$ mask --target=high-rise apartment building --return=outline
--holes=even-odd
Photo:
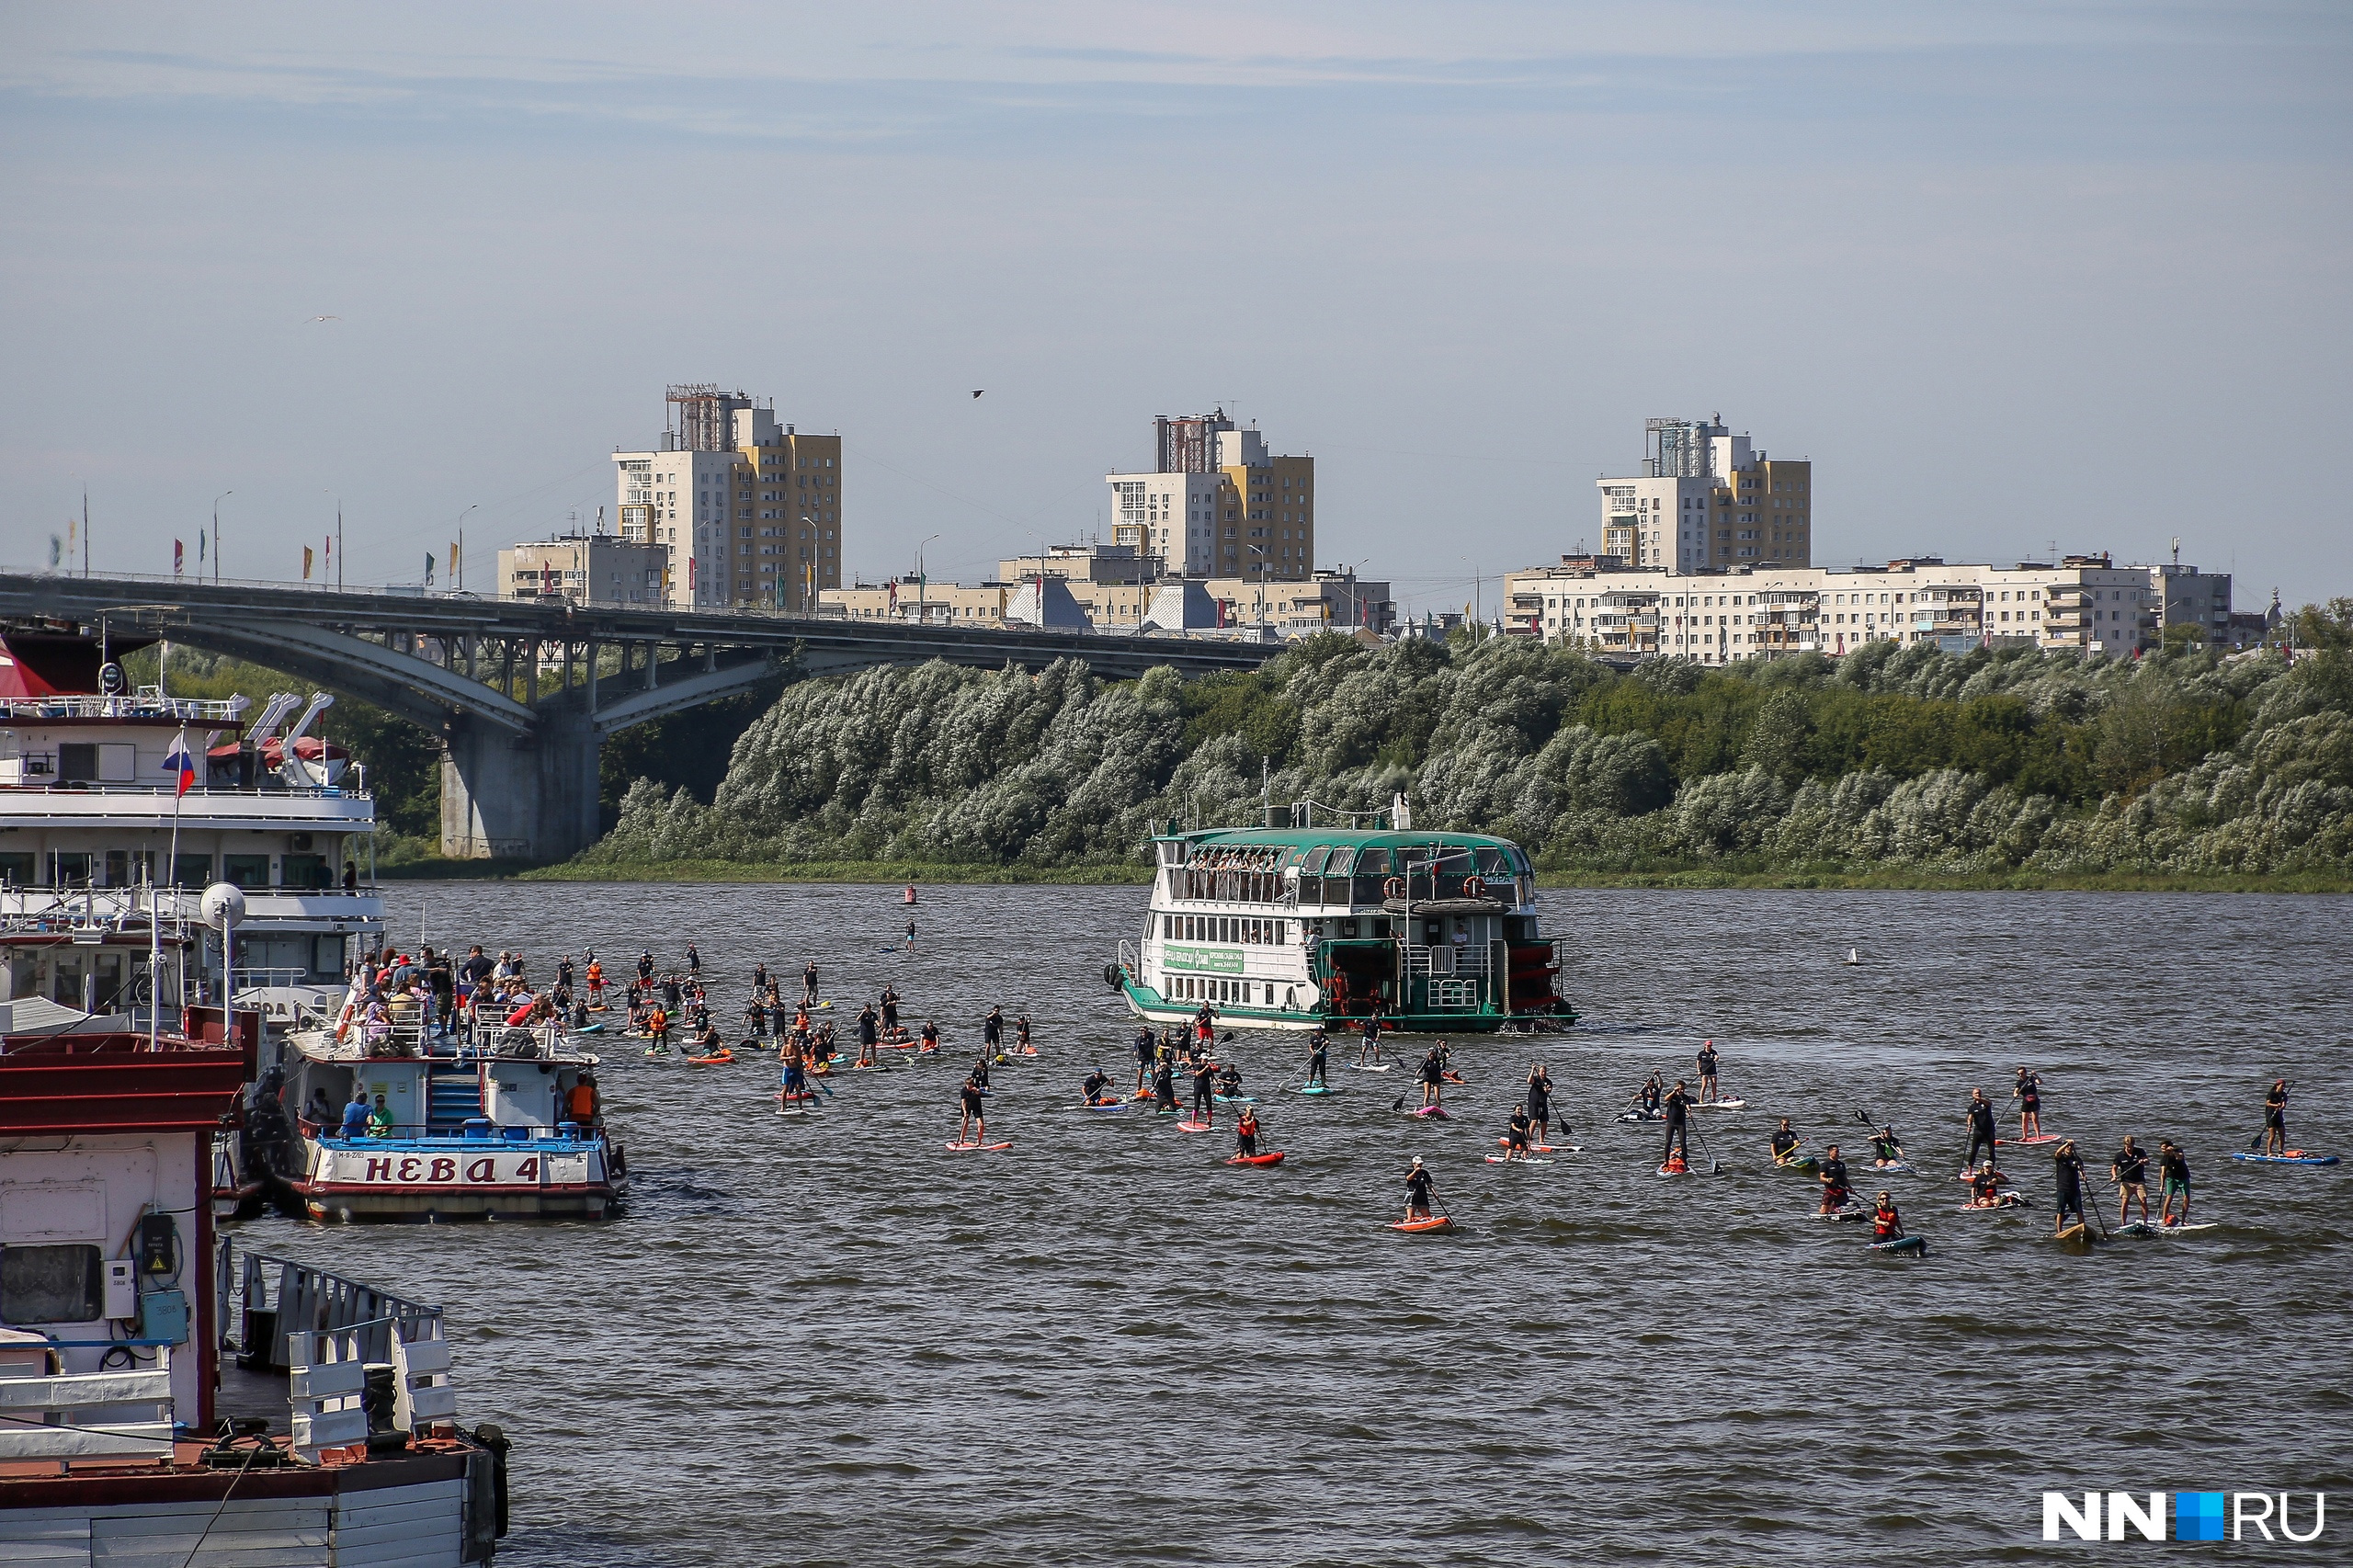
[[[1114,543],[1162,560],[1164,570],[1189,576],[1234,576],[1255,581],[1307,579],[1313,574],[1315,496],[1313,457],[1269,454],[1256,427],[1239,427],[1220,410],[1211,415],[1155,420],[1156,472],[1109,474]]]
[[[808,436],[778,422],[773,408],[706,384],[668,388],[671,414],[659,451],[615,452],[622,538],[666,545],[670,551],[668,602],[675,605],[733,606],[812,611],[822,589],[840,586],[843,541],[841,441],[839,436]]]
[[[1618,556],[1631,565],[1688,573],[1749,566],[1797,567],[1811,564],[1811,462],[1772,460],[1745,434],[1733,435],[1718,416],[1709,421],[1654,419],[1645,422],[1645,457],[1639,475],[1599,479],[1602,506],[1601,554]]]

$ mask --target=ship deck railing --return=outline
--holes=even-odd
[[[176,1412],[168,1343],[153,1343],[153,1365],[87,1373],[62,1373],[0,1367],[0,1462],[52,1460],[70,1465],[73,1461],[101,1457],[167,1460],[172,1456]],[[40,1343],[22,1339],[5,1347],[12,1352],[43,1351]],[[44,1357],[55,1365],[55,1349],[72,1347],[84,1342],[51,1340]],[[129,1342],[112,1341],[108,1348]]]
[[[291,1257],[240,1247],[232,1236],[219,1247],[217,1287],[231,1346],[248,1368],[283,1373],[308,1362],[307,1346],[296,1343],[297,1336],[308,1334],[351,1334],[363,1362],[393,1363],[393,1339],[408,1343],[444,1338],[443,1309]]]
[[[0,794],[83,794],[133,798],[172,797],[180,793],[175,782],[151,783],[90,780],[63,780],[51,778],[38,778],[0,785]],[[185,792],[188,798],[307,798],[371,800],[373,795],[363,786],[288,785],[273,776],[270,782],[248,786],[195,783]]]
[[[241,698],[215,699],[170,699],[153,687],[141,688],[135,695],[72,694],[0,699],[0,717],[17,723],[61,718],[146,719],[221,723],[236,722],[248,704]]]
[[[574,1153],[593,1148],[601,1136],[568,1119],[551,1126],[541,1123],[499,1123],[484,1116],[467,1119],[453,1131],[436,1123],[393,1123],[383,1133],[370,1131],[347,1138],[338,1128],[319,1124],[313,1140],[327,1149],[354,1152],[382,1151],[411,1153],[468,1152],[477,1153],[520,1147]]]

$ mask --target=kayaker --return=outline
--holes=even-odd
[[[1111,1103],[1108,1091],[1111,1080],[1098,1066],[1093,1069],[1082,1084],[1086,1105],[1092,1106]]]
[[[1675,1168],[1679,1159],[1688,1165],[1688,1116],[1691,1098],[1683,1080],[1678,1079],[1661,1103],[1666,1125],[1665,1151],[1661,1163],[1665,1167]]]
[[[2040,1135],[2040,1110],[2041,1081],[2039,1074],[2021,1065],[2017,1072],[2014,1100],[2019,1107],[2020,1127],[2019,1138],[2021,1142]]]
[[[1699,1098],[1702,1102],[1711,1102],[1718,1098],[1718,1055],[1711,1040],[1704,1041],[1697,1056],[1697,1066],[1699,1084]]]
[[[1970,1131],[1970,1143],[1962,1172],[1965,1176],[1979,1165],[1979,1151],[1983,1149],[1986,1163],[1992,1163],[1997,1144],[1994,1109],[1984,1090],[1973,1088],[1967,1112],[1967,1120]]]
[[[2261,1142],[2262,1152],[2268,1155],[2285,1155],[2288,1152],[2285,1121],[2288,1096],[2288,1080],[2280,1079],[2275,1081],[2265,1098],[2265,1129]]]
[[[1846,1165],[1840,1155],[1839,1145],[1833,1143],[1827,1147],[1817,1176],[1823,1189],[1819,1212],[1826,1215],[1838,1212],[1845,1208],[1851,1195]]]
[[[1326,1080],[1329,1043],[1327,1035],[1322,1027],[1318,1025],[1312,1032],[1309,1040],[1310,1054],[1306,1085],[1328,1086]]]
[[[1886,1125],[1874,1134],[1871,1142],[1875,1167],[1882,1168],[1903,1166],[1906,1164],[1903,1151],[1891,1125]]]
[[[1257,1142],[1259,1125],[1254,1108],[1245,1106],[1237,1123],[1237,1156],[1253,1157],[1258,1153]]]
[[[2137,1147],[2134,1137],[2129,1134],[2123,1137],[2120,1147],[2111,1163],[2111,1177],[2120,1190],[2120,1225],[2127,1223],[2129,1209],[2136,1197],[2140,1204],[2142,1223],[2147,1224],[2149,1217],[2145,1181],[2148,1163],[2147,1153]]]
[[[2066,1231],[2070,1216],[2079,1227],[2086,1222],[2083,1186],[2084,1165],[2072,1140],[2063,1140],[2053,1152],[2055,1180],[2054,1234]]]
[[[1540,1139],[1552,1119],[1550,1108],[1552,1087],[1548,1071],[1542,1062],[1531,1064],[1527,1081],[1525,1104],[1532,1125]]]
[[[960,1090],[961,1111],[959,1142],[972,1144],[985,1141],[985,1120],[982,1085],[974,1077],[968,1077]],[[977,1137],[974,1131],[977,1123]]]
[[[2158,1162],[2161,1188],[2160,1222],[2168,1227],[2187,1223],[2190,1195],[2190,1173],[2183,1152],[2169,1140],[2161,1141]],[[2177,1213],[2174,1208],[2177,1198],[2180,1206]]]
[[[1506,1125],[1506,1158],[1510,1159],[1524,1159],[1529,1153],[1529,1134],[1532,1118],[1525,1103],[1516,1108]]]
[[[1777,1165],[1786,1165],[1791,1162],[1802,1141],[1793,1131],[1790,1119],[1782,1118],[1771,1138],[1772,1157]]]
[[[1430,1218],[1433,1195],[1432,1178],[1421,1156],[1414,1156],[1406,1181],[1408,1191],[1408,1204],[1404,1218],[1408,1221]]]
[[[1425,1108],[1436,1108],[1442,1103],[1444,1068],[1440,1051],[1434,1047],[1426,1055],[1419,1069],[1422,1100]]]
[[[1976,1170],[1969,1178],[1972,1195],[1970,1201],[1972,1207],[1990,1209],[2007,1206],[2001,1189],[2007,1180],[2005,1176],[1990,1159],[1985,1165]]]
[[[1881,1242],[1889,1242],[1902,1239],[1904,1233],[1898,1207],[1888,1190],[1878,1192],[1871,1218],[1874,1229],[1874,1240]]]

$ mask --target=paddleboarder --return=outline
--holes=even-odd
[[[1718,1097],[1718,1055],[1711,1040],[1704,1041],[1697,1056],[1697,1066],[1699,1084],[1699,1100],[1703,1103],[1711,1102]]]
[[[1891,1124],[1882,1128],[1872,1136],[1872,1148],[1875,1167],[1885,1168],[1905,1165],[1904,1155]]]
[[[1312,1032],[1309,1040],[1310,1054],[1306,1085],[1316,1086],[1328,1086],[1326,1079],[1329,1042],[1324,1029],[1319,1025]]]
[[[1243,1157],[1254,1157],[1258,1153],[1257,1140],[1259,1126],[1254,1107],[1244,1107],[1237,1123],[1237,1136],[1236,1155]]]
[[[1507,1122],[1505,1141],[1506,1159],[1525,1159],[1528,1154],[1532,1117],[1525,1103],[1518,1106]]]
[[[986,1141],[983,1085],[976,1078],[969,1076],[959,1091],[962,1113],[958,1142],[970,1145]],[[977,1122],[977,1136],[973,1131]]]
[[[2190,1173],[2183,1152],[2168,1139],[2160,1142],[2158,1164],[2161,1189],[2160,1223],[2168,1227],[2187,1223],[2190,1195]],[[2175,1208],[2177,1198],[2180,1203],[2178,1212]]]
[[[1381,1057],[1381,1036],[1382,1025],[1377,1000],[1372,1010],[1364,1019],[1361,1027],[1362,1036],[1358,1066],[1379,1065]]]
[[[1654,1072],[1639,1092],[1638,1102],[1641,1114],[1644,1119],[1658,1119],[1661,1114],[1662,1096],[1662,1080]]]
[[[2040,1110],[2041,1081],[2039,1074],[2021,1065],[2017,1072],[2013,1099],[2019,1108],[2020,1125],[2019,1139],[2020,1142],[2040,1136]]]
[[[1404,1218],[1406,1222],[1430,1218],[1433,1195],[1431,1176],[1421,1156],[1414,1156],[1406,1180],[1408,1190],[1408,1204]]]
[[[1193,1067],[1192,1109],[1191,1119],[1212,1125],[1215,1088],[1215,1066],[1207,1056],[1202,1056]]]
[[[1668,1169],[1688,1168],[1688,1117],[1691,1098],[1684,1082],[1678,1079],[1662,1102],[1665,1121],[1665,1149],[1661,1166]]]
[[[2123,1136],[2120,1147],[2111,1163],[2111,1178],[2120,1189],[2120,1226],[2127,1222],[2130,1207],[2136,1198],[2141,1205],[2141,1223],[2147,1224],[2149,1217],[2145,1181],[2148,1158],[2144,1151],[2139,1149],[2132,1135]]]
[[[876,1010],[870,1003],[862,1007],[857,1020],[859,1047],[857,1064],[862,1067],[870,1067],[876,1064],[880,1032]]]
[[[1112,1080],[1098,1066],[1094,1068],[1084,1081],[1082,1086],[1086,1105],[1092,1106],[1112,1103],[1107,1092]]]
[[[1157,1109],[1165,1113],[1175,1113],[1178,1108],[1175,1086],[1175,1071],[1173,1055],[1165,1055],[1157,1063],[1154,1083],[1154,1096]]]
[[[1542,1062],[1531,1064],[1527,1082],[1525,1105],[1532,1125],[1540,1138],[1551,1119],[1550,1104],[1552,1086],[1548,1071]]]
[[[1841,1157],[1839,1145],[1833,1143],[1827,1147],[1818,1175],[1822,1187],[1822,1196],[1819,1212],[1825,1215],[1836,1213],[1845,1208],[1851,1194],[1846,1165]]]
[[[1973,1089],[1967,1112],[1970,1138],[1969,1151],[1962,1168],[1963,1176],[1977,1167],[1980,1148],[1984,1149],[1986,1164],[1992,1164],[1997,1144],[1994,1109],[1983,1088]]]
[[[1899,1209],[1888,1190],[1878,1192],[1871,1218],[1874,1229],[1874,1240],[1884,1243],[1902,1239],[1904,1234]]]
[[[993,1004],[983,1022],[983,1040],[985,1051],[989,1055],[994,1056],[999,1053],[1004,1033],[1004,1022],[999,1007]]]
[[[1421,1086],[1422,1103],[1424,1109],[1434,1108],[1441,1105],[1444,1078],[1443,1056],[1440,1048],[1433,1047],[1426,1055],[1419,1068],[1419,1080]]]
[[[2063,1233],[2069,1227],[2068,1221],[2071,1215],[2078,1227],[2086,1222],[2083,1189],[2084,1165],[2073,1140],[2062,1140],[2053,1152],[2055,1181],[2054,1234]]]
[[[1158,1053],[1158,1048],[1152,1029],[1148,1023],[1140,1025],[1133,1048],[1137,1064],[1135,1092],[1140,1097],[1144,1094],[1153,1065]]]
[[[1990,1159],[1984,1166],[1976,1170],[1969,1178],[1972,1195],[1970,1201],[1972,1207],[1992,1209],[2006,1206],[2001,1190],[2007,1178]]]
[[[2285,1155],[2288,1152],[2285,1119],[2288,1097],[2288,1082],[2284,1078],[2275,1081],[2265,1098],[2265,1129],[2261,1142],[2262,1152],[2268,1155]]]
[[[1802,1141],[1794,1131],[1790,1118],[1780,1118],[1777,1129],[1771,1138],[1772,1157],[1777,1165],[1786,1165],[1791,1162]]]
[[[802,1004],[807,1006],[814,1006],[819,999],[819,973],[817,966],[813,959],[805,964],[802,976],[803,985]]]

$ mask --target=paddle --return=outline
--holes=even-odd
[[[1696,1127],[1687,1119],[1687,1131],[1695,1136],[1699,1136],[1702,1153],[1709,1159],[1711,1176],[1720,1174],[1720,1165],[1706,1143],[1704,1136],[1698,1134]]]

